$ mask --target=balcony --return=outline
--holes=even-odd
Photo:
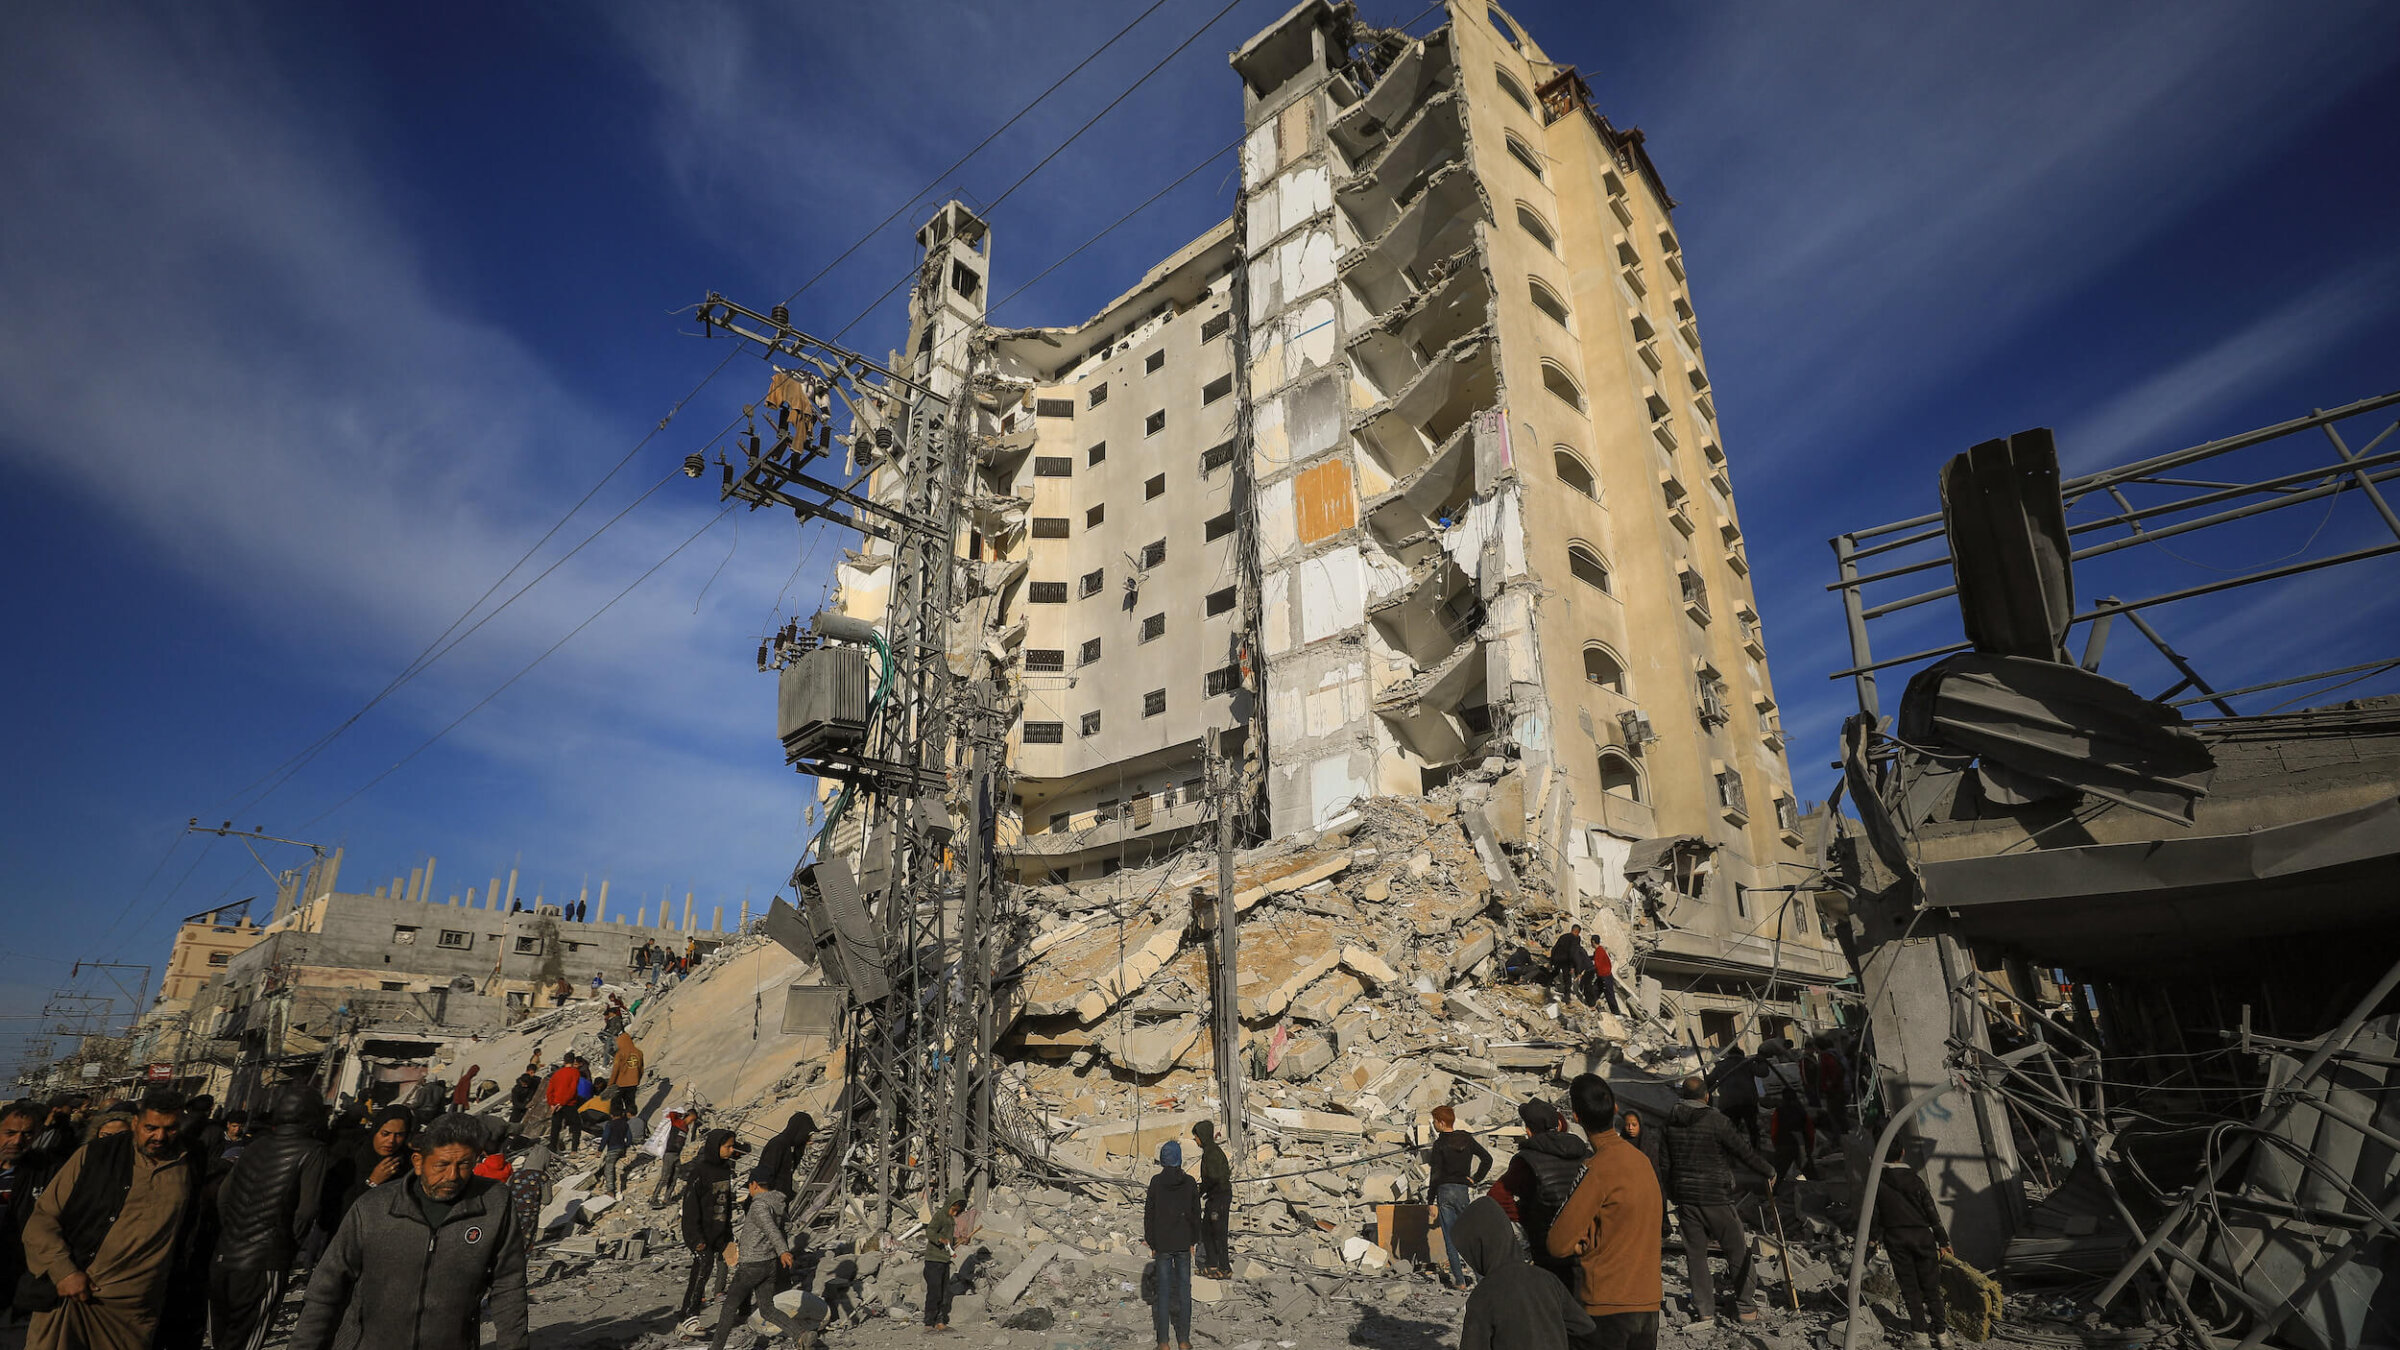
[[[1740,531],[1736,525],[1728,523],[1723,525],[1720,532],[1725,551],[1725,560],[1728,566],[1736,575],[1747,576],[1749,571],[1743,539]]]
[[[1705,583],[1698,573],[1685,566],[1678,571],[1681,596],[1685,612],[1695,623],[1705,626],[1711,621],[1711,616]]]
[[[1464,158],[1465,137],[1458,99],[1446,92],[1433,97],[1337,191],[1337,199],[1363,238],[1378,235],[1392,224],[1402,205],[1414,198],[1436,173]]]
[[[1762,742],[1771,753],[1782,754],[1785,750],[1785,741],[1779,714],[1769,714],[1762,720],[1761,735]]]
[[[1753,660],[1764,660],[1766,655],[1763,639],[1763,633],[1756,615],[1745,608],[1736,615],[1740,628],[1740,639],[1743,649]]]
[[[1663,358],[1655,341],[1642,341],[1637,343],[1637,351],[1641,359],[1654,374],[1663,370]]]
[[[1686,359],[1683,364],[1684,373],[1689,384],[1695,394],[1704,394],[1710,389],[1710,382],[1704,369],[1695,361]]]
[[[1629,266],[1621,269],[1620,276],[1627,288],[1636,296],[1647,295],[1647,285],[1640,268],[1636,266]]]
[[[1796,847],[1802,845],[1801,819],[1797,802],[1788,795],[1778,795],[1773,801],[1778,832],[1786,843]]]
[[[1727,821],[1737,825],[1747,825],[1749,815],[1742,778],[1738,772],[1728,768],[1716,773],[1717,796],[1721,813]]]

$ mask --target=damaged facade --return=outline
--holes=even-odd
[[[1238,208],[1084,323],[1059,329],[990,327],[991,230],[954,202],[919,231],[925,274],[897,368],[932,391],[970,390],[977,467],[957,545],[968,573],[949,647],[957,676],[990,679],[1009,710],[1010,811],[1000,839],[1020,883],[1079,882],[1206,843],[1205,763],[1218,753],[1258,789],[1243,830],[1254,841],[1316,830],[1373,799],[1416,799],[1481,766],[1514,770],[1487,815],[1495,839],[1574,922],[1629,915],[1641,958],[1694,1040],[1717,1046],[1824,1024],[1831,1010],[1817,992],[1846,976],[1811,876],[1711,388],[1667,195],[1637,132],[1618,129],[1592,107],[1587,87],[1495,9],[1460,5],[1426,38],[1359,25],[1349,5],[1299,5],[1232,55],[1247,123]],[[892,551],[871,542],[841,565],[835,609],[881,619]],[[863,434],[849,448],[881,501],[902,490]],[[880,851],[838,821],[827,846],[874,862]]]

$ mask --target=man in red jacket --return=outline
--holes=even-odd
[[[1596,939],[1592,946],[1592,962],[1595,979],[1594,983],[1599,995],[1605,1002],[1612,1014],[1623,1016],[1617,997],[1616,984],[1613,975],[1613,962],[1608,950],[1603,943]]]
[[[578,1103],[578,1090],[581,1077],[580,1060],[575,1054],[567,1054],[549,1078],[545,1090],[545,1099],[550,1111],[548,1134],[548,1146],[554,1150],[559,1147],[561,1131],[567,1124]]]

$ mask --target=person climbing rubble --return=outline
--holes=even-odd
[[[1472,1188],[1481,1185],[1493,1162],[1491,1154],[1469,1132],[1457,1130],[1455,1110],[1448,1103],[1433,1108],[1432,1117],[1438,1133],[1428,1150],[1429,1187],[1449,1261],[1445,1284],[1463,1290],[1471,1283],[1469,1275],[1451,1240],[1452,1225],[1473,1199]]]
[[[746,1318],[755,1298],[761,1314],[804,1349],[814,1343],[814,1333],[776,1306],[772,1296],[794,1263],[793,1238],[787,1227],[788,1197],[777,1190],[755,1169],[746,1181],[748,1204],[736,1240],[739,1262],[726,1293],[710,1350],[724,1350],[734,1328]]]
[[[695,1317],[707,1304],[712,1278],[721,1285],[725,1277],[724,1253],[734,1239],[735,1188],[732,1181],[732,1167],[742,1147],[731,1129],[710,1130],[685,1186],[681,1215],[684,1244],[694,1255],[677,1319]]]
[[[1576,988],[1588,961],[1583,945],[1581,924],[1575,924],[1557,939],[1550,951],[1550,974],[1554,994],[1562,1003],[1571,1004],[1575,1002]]]
[[[1593,1151],[1570,1197],[1550,1225],[1545,1245],[1552,1257],[1576,1257],[1580,1265],[1577,1298],[1595,1328],[1571,1340],[1575,1350],[1655,1350],[1663,1292],[1661,1238],[1664,1202],[1648,1159],[1617,1133],[1618,1109],[1614,1091],[1601,1076],[1585,1072],[1571,1080],[1569,1104]]]
[[[1668,1188],[1684,1246],[1696,1318],[1703,1320],[1718,1316],[1709,1252],[1712,1238],[1726,1255],[1733,1321],[1756,1322],[1756,1261],[1745,1230],[1734,1208],[1736,1184],[1731,1165],[1735,1161],[1766,1176],[1769,1194],[1774,1190],[1774,1168],[1722,1113],[1710,1107],[1707,1083],[1697,1075],[1685,1079],[1677,1092],[1681,1099],[1669,1116],[1664,1130]]]
[[[764,1177],[769,1187],[788,1199],[796,1196],[796,1174],[817,1128],[813,1114],[798,1110],[790,1115],[784,1128],[763,1145],[758,1155],[757,1172]]]
[[[1595,997],[1589,1000],[1596,1007],[1604,1000],[1610,1014],[1622,1016],[1623,1012],[1617,997],[1617,982],[1614,975],[1613,960],[1606,946],[1595,939],[1591,947],[1591,961],[1594,993]]]
[[[1478,1283],[1464,1306],[1458,1350],[1567,1350],[1588,1340],[1598,1327],[1569,1289],[1528,1263],[1520,1253],[1503,1208],[1489,1195],[1470,1204],[1457,1225],[1459,1249],[1477,1273]]]
[[[1938,1277],[1941,1257],[1950,1254],[1950,1240],[1927,1185],[1908,1161],[1909,1137],[1897,1136],[1886,1153],[1875,1200],[1871,1237],[1882,1243],[1891,1264],[1911,1321],[1911,1346],[1921,1350],[1936,1344],[1946,1350],[1952,1345]]]

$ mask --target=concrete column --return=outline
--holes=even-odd
[[[503,908],[515,905],[517,897],[518,878],[519,876],[518,869],[512,867],[508,875],[506,904]]]
[[[647,927],[647,908],[646,904],[637,908],[637,915],[635,921],[635,927]]]
[[[454,907],[459,906],[460,900],[459,894],[454,892],[450,894],[447,902],[449,906]]]
[[[424,880],[424,873],[422,868],[411,869],[406,885],[405,899],[413,903],[420,899]]]
[[[429,902],[434,891],[435,858],[429,855],[424,866],[424,882],[419,894],[419,898]]]
[[[604,878],[599,894],[598,902],[599,922],[607,922],[606,915],[610,882],[607,878]]]
[[[681,931],[688,933],[693,931],[693,909],[695,896],[694,892],[688,890],[683,905]]]
[[[722,905],[712,907],[710,932],[722,932]]]
[[[500,878],[496,875],[491,878],[485,893],[487,909],[497,910],[502,908],[501,897]]]
[[[466,894],[466,907],[470,909],[480,908],[477,888],[470,887]]]
[[[331,856],[320,864],[318,886],[309,898],[333,893],[337,888],[340,869],[343,861],[345,849],[338,846]]]
[[[739,917],[737,927],[746,931],[750,916],[749,902],[745,899],[740,906]]]
[[[1984,1021],[1969,998],[1951,992],[1960,973],[1974,970],[1972,953],[1945,931],[1937,913],[1917,915],[1914,932],[1905,937],[1885,924],[1899,915],[1898,905],[1861,905],[1886,911],[1867,923],[1870,934],[1883,936],[1862,962],[1862,986],[1872,997],[1868,1007],[1886,1107],[1894,1109],[1926,1088],[1949,1079],[1949,1042],[1954,1036],[1989,1051]],[[1994,1121],[1988,1104],[1972,1096],[1955,1093],[1920,1111],[1909,1128],[1926,1143],[1925,1181],[1943,1212],[1959,1257],[1984,1269],[1997,1268],[2021,1207],[2017,1158],[2004,1120]]]

